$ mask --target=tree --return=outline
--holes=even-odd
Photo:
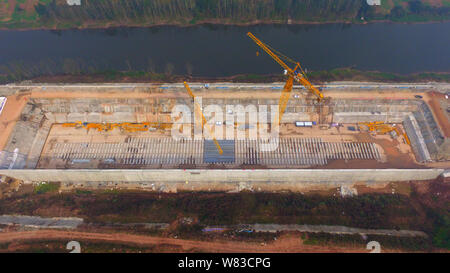
[[[188,62],[185,64],[187,75],[192,76],[193,72],[193,65],[189,62]]]
[[[409,8],[412,13],[418,14],[424,11],[425,7],[422,2],[418,0],[413,0],[415,1],[410,1],[408,2]]]
[[[151,58],[148,58],[147,63],[147,72],[152,73],[150,74],[155,74],[156,72],[155,64],[153,62]]]
[[[168,78],[169,77],[173,74],[174,70],[174,65],[171,63],[167,63],[165,67],[165,74]]]
[[[404,10],[402,6],[395,6],[390,12],[390,17],[393,18],[400,18],[405,16],[406,15],[406,11]]]

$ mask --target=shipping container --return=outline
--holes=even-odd
[[[295,126],[298,127],[311,127],[313,126],[313,122],[307,122],[297,121],[296,123],[295,121]]]

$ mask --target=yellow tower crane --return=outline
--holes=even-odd
[[[279,64],[285,69],[288,79],[285,85],[280,98],[279,105],[279,122],[281,122],[282,115],[283,115],[290,97],[290,94],[292,90],[294,80],[301,84],[317,97],[317,102],[321,102],[324,98],[323,94],[314,86],[309,82],[299,62],[293,60],[272,48],[257,38],[250,32],[248,32],[247,35],[270,56]],[[295,68],[293,69],[288,66],[281,58],[285,59],[288,62],[295,64]]]
[[[195,102],[195,96],[191,90],[189,86],[185,81],[184,84],[184,85],[189,95],[193,98],[194,102],[194,112],[195,110],[197,114],[196,115],[197,117],[201,117],[201,120],[202,130],[204,125],[208,130],[210,134],[213,138],[213,140],[215,144],[220,155],[224,154],[223,153],[223,151],[220,145],[216,139],[211,129],[207,123],[207,121],[202,112],[202,110],[199,104]]]

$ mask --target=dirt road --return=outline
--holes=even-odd
[[[36,231],[32,231],[10,232],[0,233],[0,243],[9,242],[45,239],[43,240],[85,240],[138,245],[143,246],[167,245],[179,247],[182,252],[192,252],[233,253],[244,253],[248,252],[255,253],[295,253],[318,252],[347,252],[345,253],[356,252],[366,253],[370,252],[364,248],[352,247],[305,245],[299,236],[289,235],[282,236],[272,243],[265,245],[251,242],[233,241],[200,241],[148,236],[119,233],[112,233],[108,234],[102,233],[80,232],[49,230],[40,230]]]
[[[46,88],[45,91],[40,87],[34,87],[31,91],[32,93],[31,98],[66,98],[70,99],[77,98],[152,98],[177,98],[184,97],[189,98],[188,93],[182,88],[175,90],[162,90],[155,88],[143,88],[139,87],[123,89],[116,87],[109,88],[108,91],[91,88],[52,88]],[[368,90],[349,91],[339,90],[327,90],[323,92],[326,97],[346,99],[352,98],[361,99],[414,99],[414,95],[419,94],[423,95],[422,91],[415,93],[409,91],[392,89],[384,89],[380,91]],[[192,90],[196,95],[204,98],[219,99],[223,98],[234,99],[258,99],[262,98],[273,99],[279,99],[281,92],[280,90],[273,90],[268,88],[261,90],[251,90],[229,89],[225,91],[218,89],[212,89]],[[303,90],[294,90],[292,94],[299,94],[300,98],[311,95]],[[294,99],[292,95],[291,99]]]
[[[441,100],[445,100],[445,95],[440,93],[432,92],[427,96],[431,99],[428,102],[431,108],[436,120],[445,136],[446,137],[450,137],[450,124],[444,111],[445,111],[440,105],[439,101]]]

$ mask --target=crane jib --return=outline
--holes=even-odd
[[[293,76],[296,81],[300,83],[313,93],[313,94],[317,96],[319,102],[324,98],[323,94],[308,81],[299,62],[295,62],[293,60],[279,52],[276,52],[280,55],[278,55],[271,50],[269,46],[265,44],[250,32],[248,32],[247,35],[270,56],[286,70],[288,75]],[[297,65],[293,70],[285,63],[281,60],[280,56],[281,56],[291,62],[293,62]],[[276,51],[275,49],[272,50]]]

